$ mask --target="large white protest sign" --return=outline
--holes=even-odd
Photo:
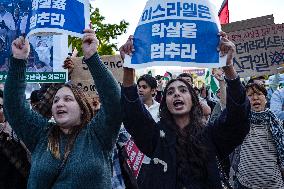
[[[195,67],[219,67],[225,64],[224,57],[221,62],[217,49],[219,41],[218,33],[220,30],[220,26],[218,18],[216,14],[215,8],[209,0],[188,0],[184,1],[174,0],[149,0],[145,7],[134,35],[134,44],[135,52],[131,58],[131,60],[126,58],[125,63],[125,67],[139,68],[153,66],[172,66]]]
[[[32,35],[37,33],[52,33],[59,34],[63,33],[71,35],[77,37],[82,37],[83,31],[85,28],[89,28],[90,18],[90,9],[89,0],[32,0],[31,11],[28,21],[28,25],[27,29],[29,30],[28,35]]]

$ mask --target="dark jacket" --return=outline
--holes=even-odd
[[[0,134],[0,188],[3,189],[26,189],[27,187],[27,179],[29,172],[30,164],[27,157],[27,153],[26,151],[22,146],[19,141],[15,141],[14,139],[10,139],[8,140],[9,135],[3,132],[1,133]]]
[[[162,122],[155,123],[151,116],[139,99],[136,86],[125,88],[122,89],[122,102],[124,125],[127,130],[132,136],[136,144],[143,153],[152,159],[150,168],[147,171],[143,184],[138,187],[144,189],[176,189],[176,173],[177,169],[176,164],[176,153],[175,149],[176,143],[176,132],[168,125]],[[249,118],[250,106],[239,78],[236,79],[228,81],[227,98],[227,108],[217,120],[212,125],[208,125],[204,130],[201,140],[208,150],[208,162],[207,167],[208,177],[203,180],[196,180],[193,174],[188,174],[190,175],[188,179],[186,179],[186,189],[199,189],[208,188],[213,189],[218,188],[222,188],[216,161],[216,155],[221,160],[229,155],[235,147],[242,143],[242,142],[249,130]]]

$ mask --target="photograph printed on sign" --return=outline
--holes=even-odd
[[[32,53],[30,54],[27,69],[27,71],[32,72],[52,72],[53,70],[53,57],[52,59],[53,53],[53,37],[52,35],[50,36],[33,36],[29,37],[29,40],[31,45]]]
[[[64,60],[64,56],[68,54],[67,37],[60,37],[61,35],[56,36],[51,33],[43,33],[27,36],[29,29],[29,24],[31,7],[32,1],[28,0],[4,0],[0,2],[0,82],[5,82],[12,52],[11,46],[13,41],[17,38],[21,36],[28,38],[30,45],[30,52],[27,63],[27,73],[26,80],[28,83],[45,82],[66,82],[67,76],[67,72],[60,66]],[[56,44],[60,44],[60,50],[58,47]]]
[[[27,23],[29,7],[30,1],[26,0],[27,1],[21,0],[1,0],[0,5],[0,71],[7,71],[9,60],[9,59],[11,52],[11,47],[12,41],[21,35],[25,35],[26,23]]]
[[[20,36],[25,36],[26,32],[26,28],[28,16],[29,6],[29,2],[25,2],[21,1],[17,2],[15,1],[12,3],[0,3],[0,65],[0,71],[8,71],[8,67],[11,50],[11,45],[13,40]],[[31,36],[29,39],[31,47],[31,51],[28,60],[27,71],[34,72],[53,72],[52,66],[53,64],[52,60],[53,48],[53,36]]]

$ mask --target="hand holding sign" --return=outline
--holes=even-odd
[[[132,53],[135,51],[133,42],[134,36],[132,35],[130,35],[126,43],[120,47],[120,54],[123,61],[125,59],[125,55],[133,56],[132,55]]]
[[[97,47],[98,49],[99,42],[97,38],[94,30],[90,29],[85,29],[84,32],[85,33],[83,37],[83,42],[82,47],[83,53],[85,58],[88,59],[94,54],[97,52]]]
[[[64,62],[63,66],[61,66],[65,69],[68,69],[69,74],[71,74],[74,68],[74,64],[71,58],[72,57],[67,57]]]
[[[120,52],[120,53],[122,60],[124,60],[126,55],[132,56],[132,54],[135,50],[134,51],[133,38],[135,38],[131,35],[130,35],[126,43],[119,48]],[[132,68],[127,68],[124,64],[123,86],[125,87],[129,87],[133,85],[135,80],[135,70]]]
[[[221,31],[220,33],[219,31],[220,38],[221,36],[220,43],[218,48],[220,51],[220,56],[222,57],[226,55],[227,55],[226,66],[230,66],[231,65],[233,60],[233,56],[236,50],[236,48],[234,44],[234,43],[229,40],[228,41],[228,37],[226,33]]]
[[[67,58],[66,58],[62,67],[65,69],[68,69],[68,74],[70,75],[72,72],[74,68],[74,62],[72,61],[72,57],[73,58],[77,57],[78,53],[77,49],[75,48],[73,51],[71,58],[69,55]]]
[[[223,82],[224,80],[224,74],[222,69],[215,69],[213,75],[219,82]]]
[[[226,55],[227,55],[226,64],[227,65],[223,67],[224,72],[227,79],[234,79],[238,77],[237,73],[233,66],[233,57],[236,50],[234,43],[227,39],[227,34],[224,32],[219,32],[219,34],[221,37],[219,47],[218,47],[220,51],[220,56],[222,57]]]
[[[17,59],[27,59],[29,55],[30,49],[29,41],[25,38],[24,37],[21,37],[17,38],[17,39],[13,41],[12,45],[12,49],[13,57]]]

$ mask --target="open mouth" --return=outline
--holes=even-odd
[[[57,115],[62,115],[68,113],[66,111],[62,110],[58,110],[57,113]]]
[[[262,107],[261,103],[256,102],[258,103],[253,103],[252,106],[255,110],[259,110],[263,108]]]
[[[184,103],[183,101],[179,100],[175,100],[173,103],[173,104],[175,108],[179,108],[183,107]]]
[[[254,105],[252,106],[260,106],[261,104],[257,102],[252,104]]]

